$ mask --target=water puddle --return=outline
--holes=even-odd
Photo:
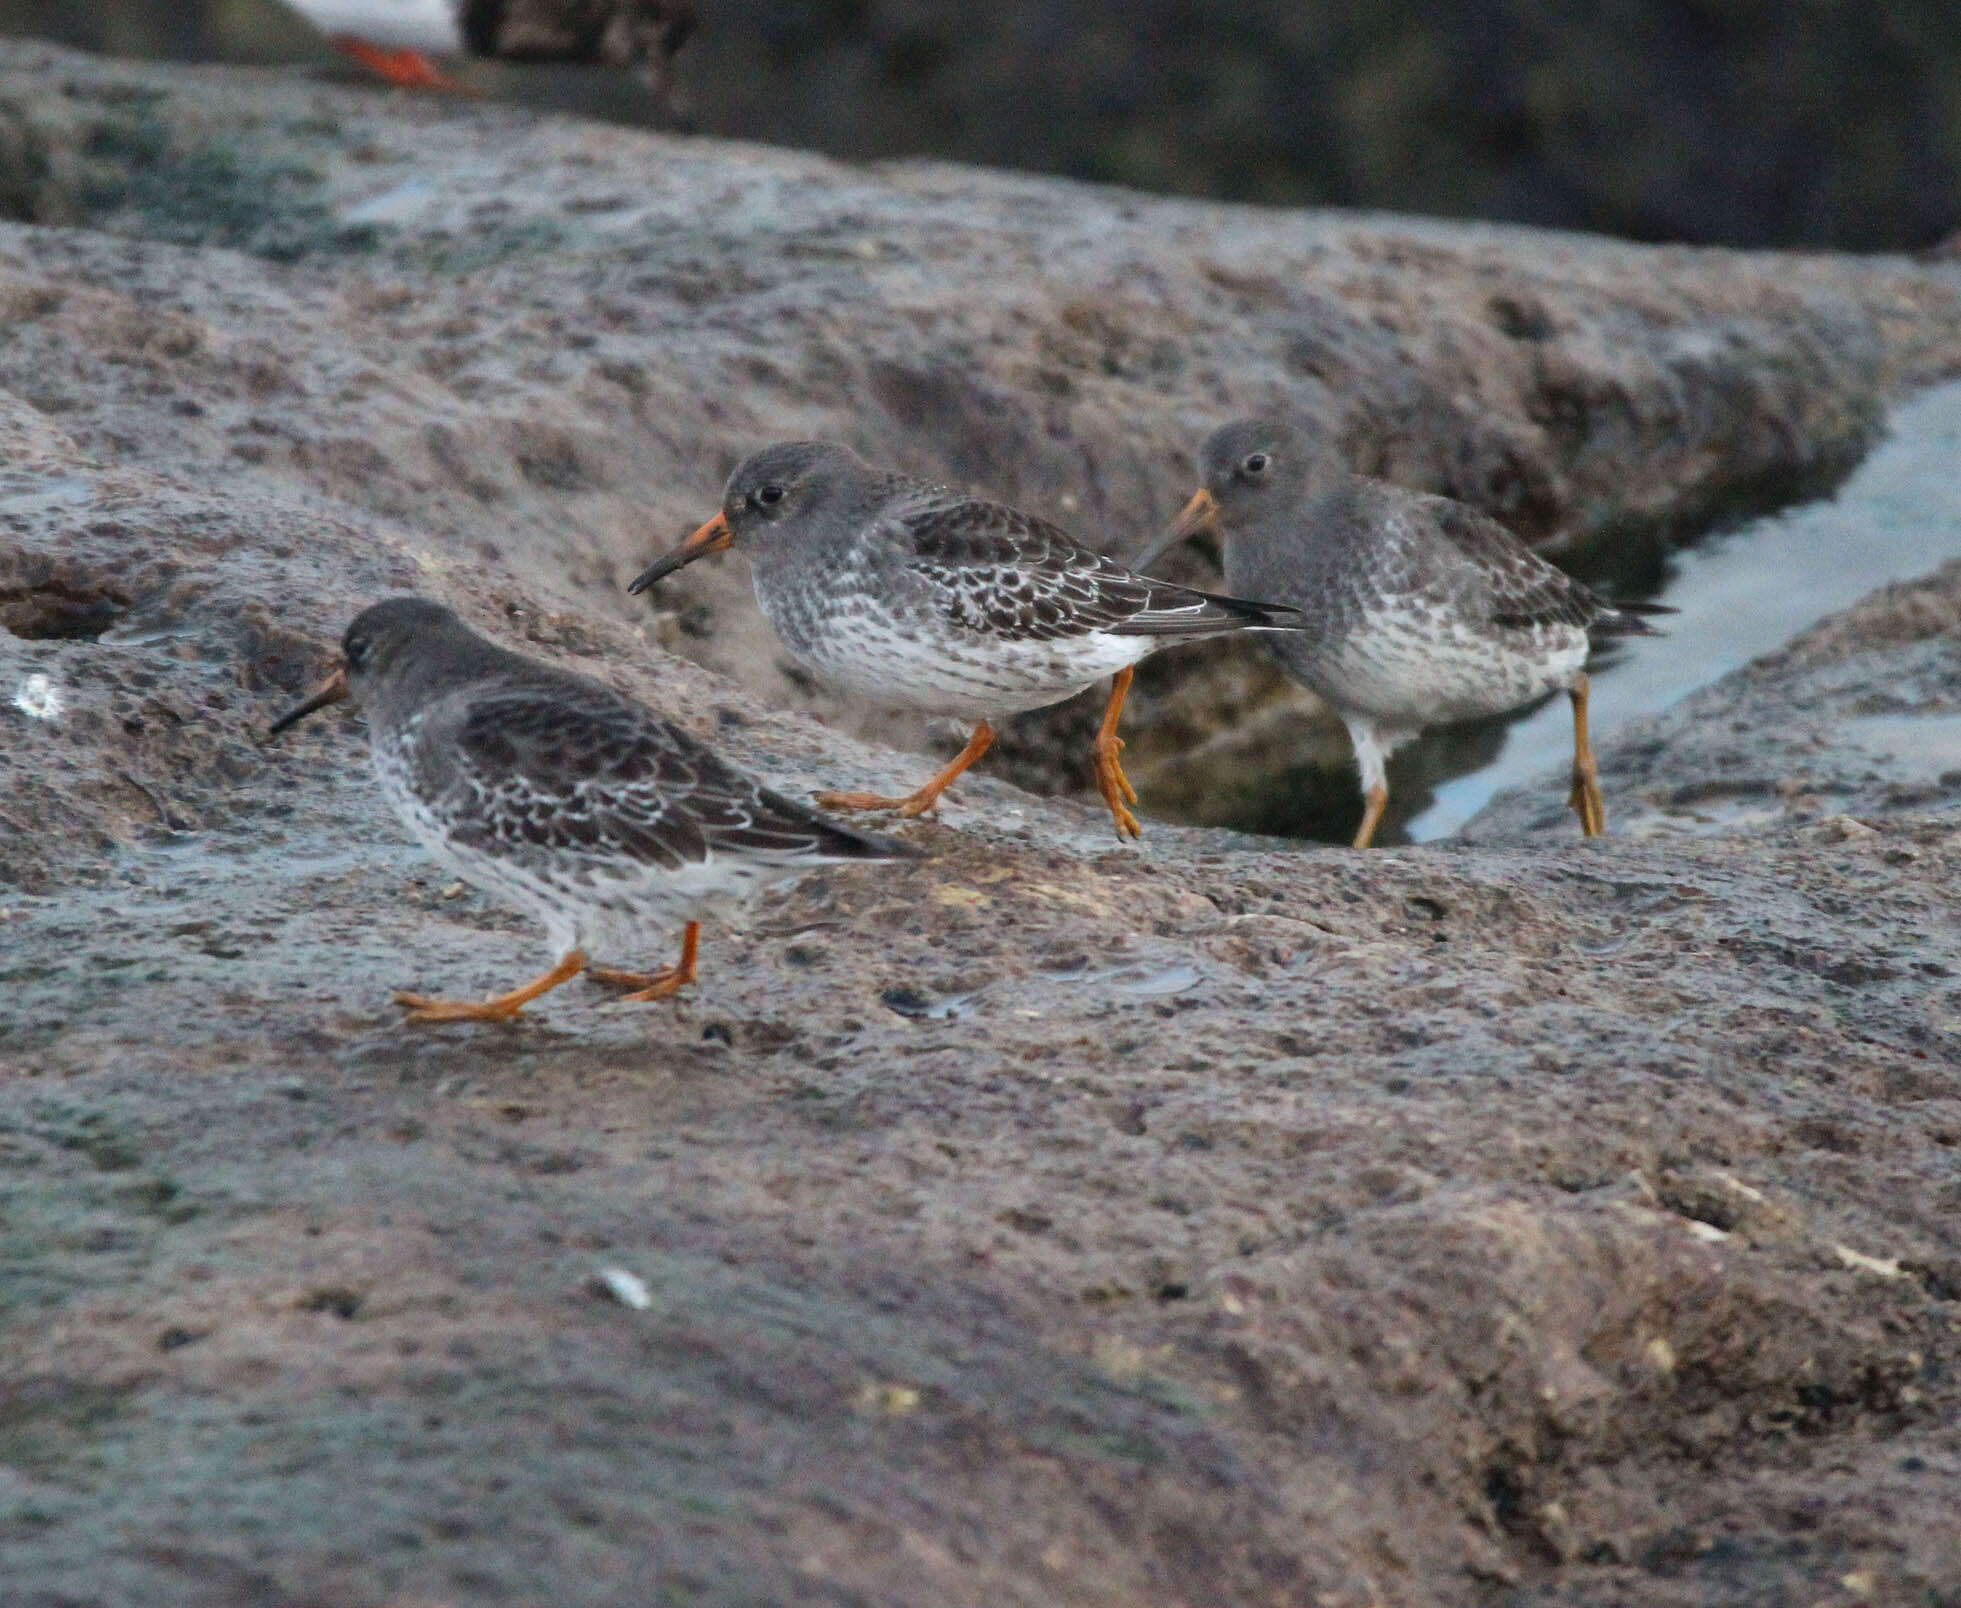
[[[1187,991],[1203,981],[1202,973],[1190,965],[1176,963],[1161,967],[1125,966],[1092,971],[1085,969],[1056,976],[1055,980],[1075,984],[1090,984],[1139,997],[1166,997]]]
[[[1888,777],[1905,781],[1939,781],[1961,769],[1961,713],[1923,716],[1903,715],[1871,716],[1848,721],[1837,730],[1839,739],[1863,752]]]
[[[897,1015],[913,1021],[950,1021],[963,1019],[973,1014],[983,990],[937,997],[907,985],[898,985],[885,989],[879,998],[885,1008]]]
[[[418,216],[439,198],[436,186],[426,178],[416,177],[404,181],[347,208],[342,212],[342,221],[349,225],[402,223]]]
[[[1791,818],[1782,803],[1734,796],[1655,808],[1641,813],[1616,830],[1631,838],[1702,836],[1738,833],[1777,825]]]
[[[0,475],[0,514],[26,515],[90,502],[97,493],[93,482],[83,478],[26,471]]]
[[[1159,966],[1136,964],[1091,969],[1085,961],[1078,960],[1044,968],[1046,980],[1065,985],[1087,985],[1139,999],[1164,998],[1185,992],[1203,982],[1201,971],[1182,962]],[[881,1003],[895,1014],[916,1021],[955,1021],[987,1012],[986,987],[941,997],[907,985],[896,985],[881,993]],[[1024,1010],[1017,1014],[1032,1015],[1036,1012]]]

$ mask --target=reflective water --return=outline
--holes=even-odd
[[[1885,715],[1860,718],[1846,723],[1840,730],[1840,738],[1858,747],[1889,775],[1905,780],[1936,781],[1961,770],[1961,715]]]

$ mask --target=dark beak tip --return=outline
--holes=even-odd
[[[638,595],[666,576],[709,554],[725,551],[732,543],[733,535],[724,513],[719,512],[705,523],[684,542],[647,566],[626,588],[629,595]]]
[[[279,716],[266,728],[265,739],[269,741],[276,738],[308,716],[325,707],[346,700],[349,696],[345,666],[336,668],[330,676],[304,700]]]
[[[673,555],[668,555],[648,566],[629,583],[627,590],[630,595],[638,596],[648,591],[668,574],[682,566],[672,561]]]

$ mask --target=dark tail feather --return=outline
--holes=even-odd
[[[1198,638],[1245,629],[1307,629],[1307,616],[1291,606],[1258,602],[1154,582],[1163,603],[1106,628],[1114,635]],[[1210,608],[1197,613],[1192,605],[1200,599]]]
[[[810,850],[818,856],[844,861],[895,861],[924,858],[924,851],[902,840],[847,825],[807,805],[772,794],[773,802],[791,807],[802,820]]]
[[[1307,616],[1299,609],[1288,605],[1267,603],[1207,593],[1208,600],[1231,612],[1248,626],[1281,629],[1304,629],[1308,623]]]
[[[923,858],[924,851],[903,841],[845,824],[804,803],[761,786],[755,794],[758,807],[747,826],[715,833],[713,847],[727,846],[792,859],[803,856],[844,861],[885,861]]]
[[[1591,629],[1601,636],[1644,635],[1666,634],[1647,623],[1646,617],[1670,615],[1680,612],[1675,607],[1651,602],[1622,602],[1605,605],[1605,610],[1593,623]]]
[[[815,840],[811,847],[819,855],[840,860],[882,861],[918,859],[924,857],[924,851],[902,840],[848,825],[810,806],[777,797],[775,801],[790,805],[812,830]]]

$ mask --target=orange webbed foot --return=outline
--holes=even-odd
[[[571,950],[545,974],[509,992],[480,1001],[447,1000],[401,991],[394,996],[395,1002],[409,1011],[408,1021],[416,1023],[458,1021],[503,1021],[519,1017],[523,1006],[574,977],[587,966],[583,951]]]
[[[630,989],[619,998],[622,1003],[652,1002],[669,996],[696,980],[699,937],[699,923],[689,923],[684,931],[682,955],[675,965],[653,972],[640,972],[610,968],[590,968],[589,976],[604,984]]]

